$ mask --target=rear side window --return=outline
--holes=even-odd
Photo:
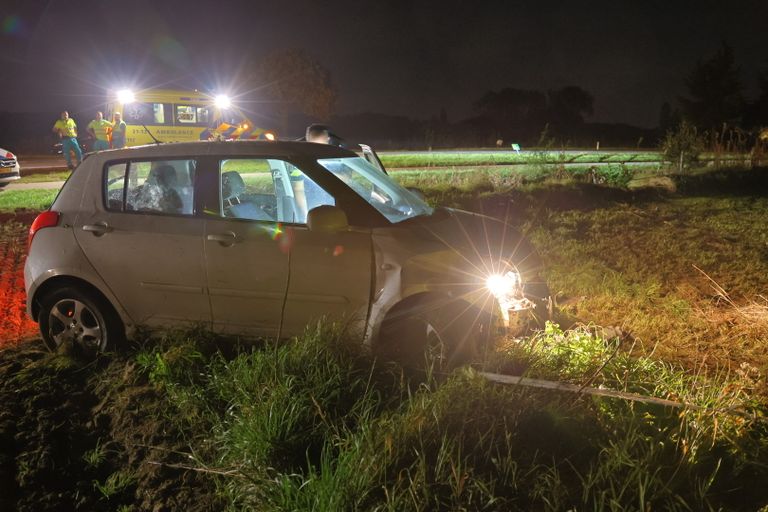
[[[174,215],[194,215],[194,183],[197,165],[195,160],[184,159],[182,160],[155,160],[147,161],[137,160],[108,164],[104,174],[105,180],[106,208],[111,211],[124,212],[145,212]]]

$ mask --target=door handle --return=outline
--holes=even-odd
[[[82,228],[83,231],[92,233],[95,236],[101,236],[113,230],[106,222],[99,222],[92,225],[83,225]]]
[[[224,232],[226,233],[214,234],[209,234],[206,236],[207,240],[217,242],[225,246],[229,246],[233,245],[236,241],[236,234],[232,232]]]

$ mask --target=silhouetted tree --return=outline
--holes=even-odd
[[[545,125],[544,116],[546,109],[546,98],[544,94],[538,91],[509,88],[504,88],[498,92],[494,91],[487,92],[481,98],[475,102],[474,107],[486,118],[490,120],[495,131],[494,137],[512,138],[529,137],[532,133],[536,133]]]
[[[702,62],[698,62],[686,78],[685,83],[688,90],[688,97],[680,98],[681,103],[685,117],[699,128],[706,129],[719,129],[725,123],[737,123],[743,111],[744,104],[739,77],[739,70],[735,63],[733,49],[723,41],[720,48],[712,58]]]
[[[568,86],[560,89],[547,92],[547,105],[546,120],[555,140],[559,139],[563,142],[571,141],[578,137],[583,130],[584,117],[592,115],[594,99],[590,93],[577,86]]]
[[[327,121],[332,114],[336,98],[336,92],[331,80],[330,72],[303,50],[290,49],[275,52],[266,57],[257,68],[258,78],[259,83],[266,83],[266,94],[273,100],[277,102],[277,108],[282,120],[283,130],[286,129],[288,111],[297,111],[320,121]]]
[[[759,90],[759,96],[753,103],[749,104],[745,117],[745,123],[749,128],[758,127],[768,127],[768,62],[758,78]]]
[[[483,95],[475,104],[476,109],[492,117],[501,119],[518,121],[527,119],[544,109],[546,103],[544,95],[538,91],[526,90],[511,88],[504,88],[498,92],[490,91]]]
[[[552,117],[552,121],[559,121],[565,125],[580,124],[584,122],[584,117],[593,115],[593,108],[594,98],[590,93],[577,86],[568,86],[548,93],[548,98],[549,102],[548,109]]]
[[[680,112],[676,109],[673,110],[669,102],[664,102],[661,107],[659,115],[658,130],[661,134],[664,134],[678,125],[680,121]]]

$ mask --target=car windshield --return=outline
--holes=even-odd
[[[319,159],[318,163],[331,172],[370,204],[391,222],[396,223],[418,216],[432,214],[433,209],[416,195],[395,182],[390,177],[361,157],[346,157],[340,158]]]

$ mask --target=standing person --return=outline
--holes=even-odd
[[[124,148],[126,143],[126,130],[127,126],[125,122],[121,120],[121,112],[115,112],[113,117],[112,138],[112,148],[118,149],[120,148]]]
[[[290,175],[290,181],[297,207],[299,211],[300,221],[304,222],[309,211],[315,207],[322,205],[335,205],[335,201],[332,196],[324,190],[312,180],[307,178],[299,169],[294,168]],[[323,144],[331,144],[331,139],[330,129],[327,125],[319,124],[312,124],[306,128],[304,140],[307,142]]]
[[[78,166],[82,160],[82,153],[77,138],[77,127],[75,121],[70,118],[67,111],[62,111],[59,119],[54,125],[52,131],[58,134],[61,139],[62,145],[62,152],[65,156],[69,170],[74,169],[75,165],[72,164],[71,152],[75,154]]]
[[[93,120],[88,124],[87,129],[88,133],[94,138],[94,143],[92,149],[94,151],[98,151],[108,149],[110,148],[109,139],[110,133],[112,129],[112,123],[104,119],[103,118],[103,112],[96,112],[96,119]]]

